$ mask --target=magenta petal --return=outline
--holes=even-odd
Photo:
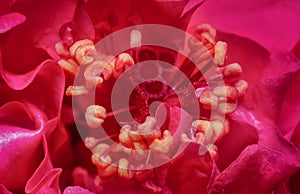
[[[223,191],[222,193],[227,194],[237,193],[248,194],[253,193],[266,194],[270,194],[276,187],[282,181],[293,173],[296,169],[300,167],[299,164],[292,163],[286,156],[286,153],[283,153],[272,150],[260,145],[252,145],[247,147],[235,161],[217,177],[216,181],[213,187],[213,191],[217,193]]]
[[[203,1],[191,1],[191,3],[187,0],[176,0],[172,1],[164,0],[157,1],[153,0],[147,0],[143,1],[135,0],[124,1],[118,0],[107,1],[97,0],[89,0],[86,4],[86,8],[89,15],[91,19],[95,25],[99,36],[101,36],[101,33],[110,33],[129,26],[139,24],[161,24],[168,25],[185,29],[186,25],[187,25],[192,14],[195,10]],[[112,29],[107,29],[103,22],[107,22]]]
[[[27,105],[31,104],[40,109],[44,112],[49,120],[57,116],[60,111],[61,103],[63,97],[64,91],[64,76],[63,71],[60,66],[56,63],[52,61],[47,61],[42,64],[38,72],[37,71],[34,80],[31,76],[29,79],[33,79],[28,87],[20,91],[16,91],[11,89],[4,83],[0,79],[0,91],[6,94],[0,98],[0,104],[3,104],[7,102],[12,100],[21,101],[27,104]],[[17,86],[20,87],[19,83]]]
[[[84,7],[84,3],[83,2],[79,2],[76,9],[73,20],[74,28],[72,32],[73,32],[72,34],[76,40],[87,39],[94,40],[95,36],[95,30],[94,26],[87,13]]]
[[[43,137],[44,151],[45,155],[43,160],[40,164],[39,166],[31,177],[26,184],[25,188],[25,192],[28,193],[37,193],[41,192],[54,193],[60,193],[59,184],[59,176],[61,173],[61,169],[53,168],[48,151],[47,141],[44,135]]]
[[[15,12],[7,14],[6,15],[0,16],[0,33],[4,33],[8,31],[18,25],[24,22],[26,18],[25,16],[19,13]]]
[[[0,184],[0,193],[3,194],[13,194],[11,192],[7,190],[4,186]]]
[[[262,2],[258,3],[254,0],[241,1],[237,0],[228,1],[226,0],[211,0],[205,2],[198,10],[194,18],[193,23],[209,23],[214,26],[219,30],[231,33],[252,39],[261,44],[270,51],[290,51],[299,38],[300,26],[295,24],[300,23],[299,9],[300,5],[300,1],[288,0],[284,2],[279,1],[275,2],[271,0],[266,0]],[[286,29],[289,29],[287,33]]]
[[[277,122],[278,126],[283,134],[286,138],[291,139],[292,136],[297,126],[300,121],[300,108],[299,110],[300,104],[299,98],[300,92],[300,84],[299,86],[300,80],[300,71],[298,71],[296,77],[289,85],[290,85],[288,91],[280,108],[280,110]]]
[[[280,54],[278,55],[272,56],[270,62],[263,71],[264,75],[263,79],[261,80],[251,92],[252,96],[250,98],[250,95],[246,96],[246,102],[249,108],[254,109],[255,113],[262,116],[267,117],[273,120],[277,120],[280,107],[283,102],[285,94],[287,92],[291,82],[294,80],[296,73],[300,68],[300,63],[295,57],[290,54]]]
[[[11,102],[6,104],[0,108],[0,155],[1,161],[0,172],[6,172],[0,174],[0,183],[6,186],[9,190],[21,192],[25,186],[26,182],[40,162],[42,160],[43,150],[41,149],[42,139],[40,131],[26,129],[21,126],[34,128],[34,124],[37,119],[35,114],[34,114],[23,104],[19,102]],[[16,182],[16,177],[19,179]],[[6,120],[7,117],[10,120]],[[16,126],[13,124],[16,123]]]
[[[67,187],[64,191],[63,194],[92,194],[94,193],[87,190],[82,188],[83,187],[75,186],[71,186]]]
[[[55,44],[60,41],[59,32],[61,27],[66,23],[72,21],[76,7],[77,1],[73,0],[70,1],[48,0],[41,2],[32,0],[24,1],[18,0],[20,1],[15,1],[12,5],[12,9],[21,13],[25,15],[27,19],[22,28],[18,29],[12,36],[17,37],[21,37],[29,39],[33,42],[35,42],[37,47],[41,48],[47,51],[50,56],[56,56],[54,48]]]
[[[207,151],[206,154],[200,156],[199,153],[201,147],[199,144],[191,143],[185,148],[185,150],[181,153],[172,161],[169,169],[168,178],[167,184],[173,193],[183,193],[196,194],[200,193],[203,194],[208,193],[208,188],[210,181],[213,177],[214,173],[217,169],[213,164],[213,161]]]

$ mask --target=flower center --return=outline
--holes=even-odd
[[[216,32],[209,24],[202,25],[195,29],[195,36],[198,40],[191,39],[188,44],[190,51],[190,57],[195,64],[191,64],[190,60],[178,60],[178,53],[171,52],[167,49],[158,47],[149,47],[141,46],[141,33],[137,30],[132,30],[130,44],[132,48],[127,51],[116,56],[109,56],[97,52],[94,43],[90,40],[80,40],[75,42],[71,37],[73,28],[69,24],[63,27],[61,34],[62,42],[56,45],[57,52],[61,57],[58,63],[74,77],[77,73],[85,81],[85,85],[75,86],[69,86],[66,91],[67,96],[83,96],[96,90],[96,104],[88,104],[88,99],[82,105],[85,109],[85,121],[88,128],[95,129],[103,127],[106,133],[115,138],[111,145],[102,138],[87,137],[85,141],[86,145],[92,152],[92,162],[98,168],[97,184],[116,176],[126,179],[134,179],[143,183],[146,188],[157,191],[161,189],[152,182],[151,178],[139,179],[141,172],[136,170],[152,169],[155,165],[171,160],[175,156],[179,146],[188,142],[194,142],[202,145],[213,157],[217,157],[217,148],[214,144],[230,131],[229,121],[223,117],[235,111],[239,98],[244,95],[247,88],[247,82],[239,79],[243,71],[238,63],[226,64],[227,43],[215,40]],[[131,76],[129,76],[117,100],[122,101],[128,100],[122,98],[122,93],[127,93],[130,88],[128,107],[122,107],[118,110],[113,110],[111,98],[113,88],[119,78],[133,67],[137,67]],[[210,77],[210,82],[216,83],[220,79],[224,80],[225,85],[220,86],[216,84],[211,88],[208,87],[202,73],[209,72],[209,64],[213,61],[217,66],[217,70],[221,72],[220,75]],[[196,92],[192,94],[187,89],[186,83],[182,83],[178,73],[171,70],[157,61],[162,61],[175,65],[189,80]],[[126,114],[128,109],[134,120],[123,120],[119,122],[115,119],[117,115]],[[186,111],[195,107],[200,108],[200,114],[190,116]],[[157,78],[168,77],[175,86],[170,86]],[[197,96],[197,103],[191,102],[192,95]],[[144,61],[150,61],[150,65],[140,65]],[[201,73],[196,67],[202,67]],[[181,122],[182,117],[186,120]]]

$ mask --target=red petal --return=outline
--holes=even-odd
[[[87,190],[82,188],[83,187],[75,186],[71,186],[67,187],[64,191],[63,194],[76,194],[74,193],[81,194],[92,194],[94,193]]]
[[[16,91],[11,89],[4,83],[0,81],[0,91],[6,95],[0,97],[0,104],[15,100],[25,102],[28,106],[31,104],[45,112],[49,120],[57,116],[60,111],[62,98],[64,93],[64,75],[62,70],[60,66],[56,63],[52,61],[45,61],[41,66],[36,73],[34,79],[30,77],[30,79],[33,79],[32,83],[26,88],[20,91]],[[16,82],[18,77],[13,77],[12,82],[16,87],[20,87],[21,83]]]
[[[190,143],[181,154],[174,159],[171,164],[168,175],[168,180],[167,184],[171,190],[175,193],[188,193],[193,194],[204,193],[202,194],[208,193],[208,187],[210,180],[214,177],[212,177],[214,169],[213,165],[213,161],[208,153],[204,155],[199,156],[199,149],[201,149],[199,144]]]
[[[300,92],[300,84],[299,86],[300,80],[300,72],[299,70],[296,76],[295,75],[296,78],[288,84],[289,86],[288,91],[280,108],[280,110],[278,118],[277,123],[280,129],[280,130],[286,138],[291,139],[292,136],[297,126],[300,121],[300,108],[299,110],[300,104],[299,98]]]
[[[42,159],[43,151],[41,148],[42,139],[40,131],[29,130],[22,127],[22,125],[26,127],[31,126],[35,122],[36,118],[34,118],[35,115],[25,106],[21,103],[17,102],[10,102],[0,108],[0,148],[1,162],[0,171],[4,173],[0,173],[0,182],[4,185],[9,189],[13,191],[22,191],[24,187],[26,182],[31,175]],[[6,120],[7,117],[10,120]],[[18,123],[19,120],[22,123]],[[14,122],[16,125],[15,127]]]
[[[219,30],[231,33],[234,33],[241,36],[249,38],[258,42],[270,51],[287,51],[291,49],[299,38],[300,26],[295,24],[300,23],[299,10],[299,1],[287,0],[285,3],[268,0],[258,3],[254,0],[241,1],[235,0],[229,2],[226,0],[210,0],[212,1],[207,1],[200,7],[195,15],[193,22],[196,23],[209,23],[214,26]],[[289,29],[287,33],[286,29]]]
[[[0,16],[0,33],[4,33],[8,31],[18,25],[24,22],[26,18],[25,16],[19,13],[15,12],[7,14],[6,15]]]
[[[61,173],[61,169],[55,168],[53,168],[48,151],[47,141],[45,137],[46,136],[43,136],[43,140],[44,150],[45,155],[43,160],[33,174],[26,184],[25,188],[25,192],[28,193],[42,193],[40,192],[49,193],[60,193],[59,184],[59,177]]]
[[[4,186],[0,184],[0,193],[5,194],[13,194],[11,192],[7,190]]]
[[[280,182],[285,178],[291,175],[298,167],[293,163],[286,157],[286,153],[274,151],[263,146],[257,145],[252,145],[247,147],[235,161],[217,177],[216,181],[213,187],[213,191],[217,193],[223,191],[222,193],[226,194],[233,193],[240,193],[247,194],[254,193],[267,194],[271,193]]]

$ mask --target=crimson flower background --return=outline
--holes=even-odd
[[[300,90],[300,9],[300,2],[291,0],[274,1],[266,0],[259,2],[252,0],[241,1],[235,0],[128,0],[124,1],[118,0],[107,1],[101,0],[71,0],[67,1],[49,0],[42,1],[32,0],[0,0],[0,156],[1,160],[0,173],[0,193],[152,193],[202,193],[249,194],[253,193],[266,194],[300,194],[300,104],[299,100]],[[70,59],[70,54],[58,53],[58,45],[64,51],[77,41],[87,39],[95,43],[111,33],[132,25],[145,24],[161,24],[175,27],[193,34],[196,27],[207,22],[217,30],[215,39],[228,43],[227,64],[238,62],[244,70],[240,78],[248,83],[247,92],[239,101],[235,111],[225,116],[230,125],[230,131],[216,143],[218,156],[216,158],[207,152],[203,155],[199,154],[202,145],[191,141],[184,150],[165,166],[154,168],[152,172],[144,175],[153,178],[155,185],[144,186],[142,181],[124,180],[118,177],[102,184],[97,184],[97,169],[91,160],[92,154],[78,134],[74,120],[78,117],[72,110],[72,97],[66,95],[65,91],[74,82],[74,73],[61,65],[61,60]],[[170,122],[177,123],[178,108],[171,107],[174,114]],[[138,61],[148,60],[149,54],[134,60]],[[105,125],[112,126],[114,121],[106,122]],[[104,87],[103,92],[111,91]]]

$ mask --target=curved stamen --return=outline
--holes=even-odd
[[[97,105],[92,105],[88,107],[85,114],[86,121],[88,126],[92,128],[97,128],[101,126],[104,121],[104,120],[106,117],[106,109],[104,107]]]

